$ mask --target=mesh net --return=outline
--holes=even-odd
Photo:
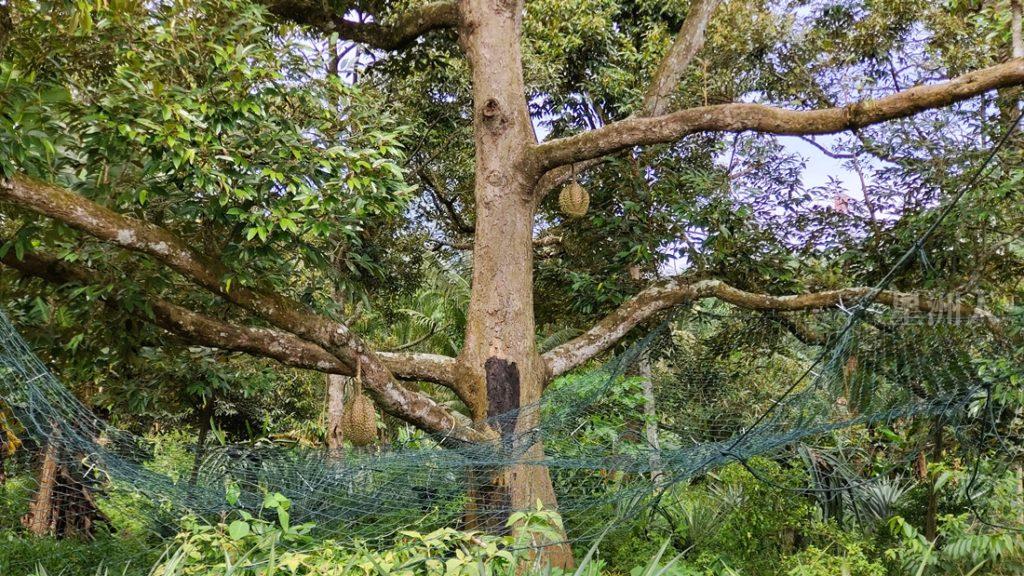
[[[480,479],[500,470],[524,466],[542,467],[551,474],[569,541],[586,542],[611,526],[625,526],[673,495],[673,488],[728,463],[818,446],[819,451],[833,446],[836,431],[900,426],[919,418],[936,419],[974,444],[992,443],[999,418],[988,399],[992,389],[1020,374],[1019,349],[987,320],[938,315],[920,316],[878,306],[768,315],[722,307],[709,312],[692,307],[666,322],[602,367],[555,381],[540,402],[494,418],[491,427],[517,431],[489,444],[454,444],[443,438],[394,443],[382,450],[337,452],[265,441],[220,445],[207,449],[194,477],[185,469],[176,474],[154,468],[151,441],[112,427],[76,398],[38,358],[4,314],[0,313],[0,398],[18,423],[9,427],[88,489],[95,506],[115,524],[130,512],[133,529],[145,528],[160,537],[175,533],[179,517],[188,513],[214,522],[239,509],[258,514],[265,494],[279,492],[290,499],[292,522],[315,522],[317,533],[343,546],[393,546],[400,530],[464,525],[470,509],[478,526],[501,526],[513,510],[480,489]],[[655,363],[655,379],[635,376],[638,365]]]

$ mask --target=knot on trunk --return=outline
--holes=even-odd
[[[500,103],[495,98],[490,98],[484,104],[481,109],[481,115],[484,124],[491,133],[495,135],[499,135],[506,130],[510,122],[509,118],[504,112]]]

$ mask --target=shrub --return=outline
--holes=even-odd
[[[1024,540],[1020,533],[992,528],[971,520],[968,514],[956,515],[944,515],[938,519],[938,544],[929,541],[913,526],[901,517],[894,517],[890,523],[892,532],[898,539],[897,545],[885,551],[886,558],[892,562],[895,571],[959,576],[969,574],[1007,575],[1024,573]]]
[[[785,559],[782,566],[782,573],[788,576],[886,576],[885,566],[878,562],[871,560],[861,544],[850,544],[843,546],[826,548],[822,549],[815,546],[811,546]]]
[[[818,520],[818,511],[809,499],[785,487],[805,485],[803,470],[786,469],[777,463],[763,458],[753,458],[747,464],[756,472],[757,477],[741,465],[733,464],[722,468],[714,481],[718,495],[715,499],[728,509],[718,523],[700,522],[707,532],[701,535],[687,534],[688,541],[695,543],[698,551],[710,552],[737,570],[754,574],[770,574],[780,565],[783,557],[800,546],[805,536],[804,531]],[[708,491],[706,487],[696,486],[687,489],[692,500],[694,490]]]

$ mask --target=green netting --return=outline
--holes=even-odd
[[[771,455],[815,443],[828,445],[831,433],[853,427],[895,426],[916,418],[939,418],[953,431],[983,439],[996,416],[985,412],[989,390],[1021,372],[1017,348],[987,323],[974,318],[916,316],[868,305],[854,313],[840,308],[804,313],[763,315],[722,307],[712,315],[692,308],[667,322],[603,367],[553,383],[541,402],[495,418],[489,425],[509,430],[526,419],[537,425],[490,444],[456,444],[445,438],[393,444],[382,451],[335,453],[310,447],[276,445],[269,441],[221,445],[208,450],[193,484],[184,472],[176,478],[151,469],[148,440],[115,428],[91,412],[38,359],[4,314],[0,313],[0,398],[21,424],[26,441],[52,450],[101,499],[104,512],[121,508],[144,512],[146,525],[157,534],[173,534],[178,517],[189,513],[215,521],[236,508],[258,513],[265,492],[280,492],[291,500],[292,522],[316,522],[318,533],[341,544],[390,546],[401,529],[463,525],[467,510],[473,508],[478,525],[498,526],[514,511],[479,490],[478,479],[497,470],[525,465],[546,467],[552,477],[570,542],[592,540],[610,524],[622,526],[673,493],[673,487],[731,461],[745,462],[755,455]],[[655,361],[662,376],[652,388],[657,424],[656,445],[641,430],[647,425],[640,406],[617,436],[594,442],[595,422],[622,413],[621,391],[638,383],[631,370],[643,354]],[[723,395],[745,389],[745,409],[722,409]],[[814,344],[795,336],[792,325],[817,334]],[[236,504],[227,504],[227,486],[241,490]]]

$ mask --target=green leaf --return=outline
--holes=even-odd
[[[230,537],[235,540],[240,540],[246,537],[250,534],[250,524],[241,520],[235,520],[229,525],[228,530]]]

